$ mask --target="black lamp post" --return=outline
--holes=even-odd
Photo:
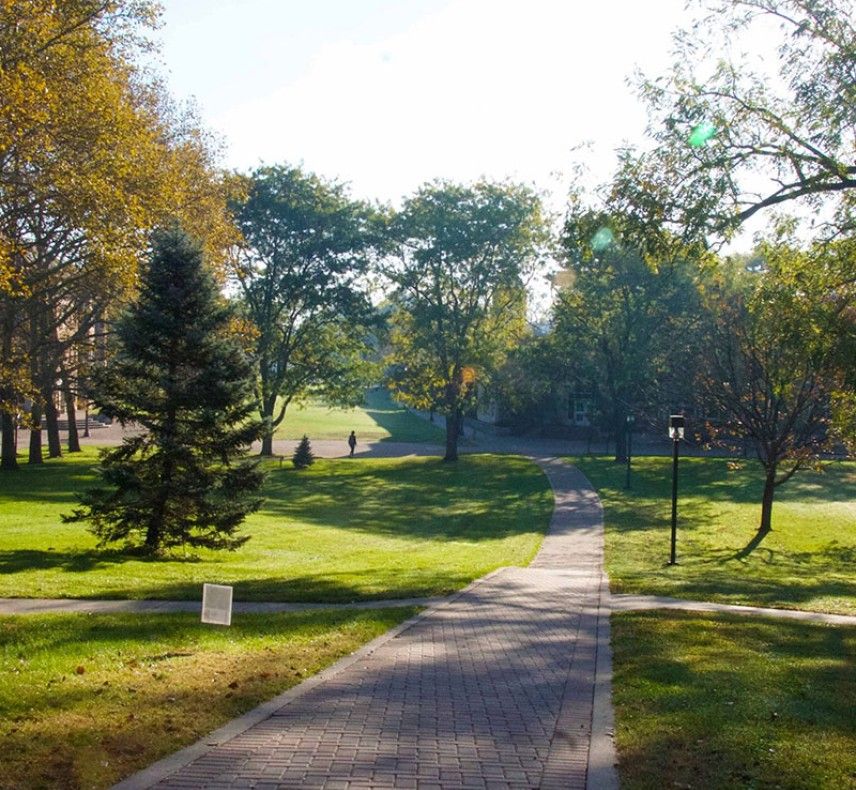
[[[631,466],[632,444],[632,432],[635,421],[634,415],[626,415],[626,473],[625,488],[629,489],[631,484]]]
[[[685,419],[683,415],[671,415],[669,419],[669,436],[673,442],[673,469],[672,492],[671,533],[670,565],[676,564],[676,544],[677,510],[678,464],[679,445],[685,434]]]

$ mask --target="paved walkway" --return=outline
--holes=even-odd
[[[603,593],[600,605],[608,607],[611,612],[664,609],[705,612],[729,613],[797,620],[835,625],[856,626],[856,615],[842,615],[815,611],[786,609],[679,599],[669,597],[628,594],[613,594],[608,597]],[[0,598],[0,616],[54,613],[111,613],[124,612],[152,614],[174,612],[201,613],[201,601],[57,599]],[[344,603],[262,602],[234,602],[232,611],[237,614],[246,613],[296,612],[318,610],[380,609],[411,606],[434,607],[446,602],[446,596],[429,598],[385,599]]]
[[[610,600],[610,611],[622,611],[663,609],[740,614],[744,615],[770,617],[820,623],[831,625],[856,625],[856,616],[833,614],[821,612],[763,607],[678,599],[661,596],[629,595],[611,595]]]
[[[599,502],[580,473],[557,460],[539,460],[556,493],[556,505],[549,535],[531,567],[501,569],[292,690],[199,742],[121,783],[117,788],[313,788],[593,788],[617,788],[611,739],[609,693],[608,615],[602,564],[602,522]]]
[[[370,602],[371,607],[416,603],[429,609],[326,670],[183,750],[120,783],[116,788],[392,788],[580,788],[610,790],[617,787],[610,695],[609,609],[677,608],[777,616],[833,623],[852,623],[856,618],[641,596],[609,596],[603,571],[602,512],[596,495],[580,472],[547,455],[568,450],[548,443],[523,445],[504,437],[479,438],[480,450],[543,454],[539,462],[553,486],[556,502],[551,528],[535,561],[527,568],[507,568],[488,575],[452,598]],[[20,612],[53,610],[128,611],[199,610],[198,602],[12,601],[0,602]],[[381,442],[360,447],[362,455],[436,454],[439,448]],[[299,604],[235,604],[238,611],[285,611],[326,606]],[[317,455],[334,457],[346,454],[343,442],[313,442]],[[290,444],[277,445],[276,451],[290,455]]]
[[[58,599],[0,598],[0,615],[38,614],[49,613],[119,613],[124,612],[147,613],[188,612],[201,614],[201,601],[133,600]],[[380,609],[411,606],[430,607],[445,602],[445,597],[392,599],[343,603],[261,602],[233,602],[233,613],[250,613],[294,612],[318,610]]]

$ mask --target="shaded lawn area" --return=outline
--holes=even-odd
[[[853,716],[853,701],[856,697],[856,629],[732,615],[711,616],[680,612],[633,612],[613,615],[614,684],[613,691],[617,725],[616,735],[621,786],[629,790],[659,790],[665,787],[696,788],[852,788],[856,779],[856,720]]]
[[[416,613],[411,609],[238,615],[229,629],[202,625],[194,614],[48,615],[0,618],[0,788],[104,788],[197,739],[264,701],[293,686]]]
[[[311,439],[338,439],[345,442],[351,430],[355,431],[359,443],[383,441],[444,444],[445,432],[441,428],[442,418],[434,425],[414,415],[402,406],[394,402],[386,389],[374,388],[366,392],[364,405],[353,409],[331,408],[318,401],[309,400],[302,404],[294,404],[289,407],[283,422],[276,431],[275,437],[279,439],[299,439],[305,434]]]
[[[803,471],[779,488],[773,508],[773,531],[756,547],[749,549],[759,523],[762,483],[761,466],[755,462],[720,458],[680,458],[679,475],[677,566],[668,566],[671,514],[671,458],[633,458],[632,490],[624,490],[625,468],[603,457],[573,459],[597,489],[605,507],[606,561],[612,592],[666,595],[680,598],[856,614],[856,462],[827,463],[822,473]]]
[[[253,537],[236,552],[198,551],[197,556],[149,559],[96,548],[96,541],[83,524],[62,524],[60,516],[75,504],[74,493],[95,482],[95,453],[91,449],[82,455],[69,456],[0,476],[0,597],[31,597],[199,599],[203,582],[234,584],[236,600],[321,601],[340,602],[448,594],[500,566],[529,563],[539,547],[553,508],[549,484],[537,466],[524,458],[494,455],[467,455],[454,465],[431,458],[319,460],[306,471],[270,464],[262,510],[248,518],[242,530]]]

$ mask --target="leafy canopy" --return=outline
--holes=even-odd
[[[396,253],[385,263],[383,272],[395,288],[391,359],[396,375],[393,384],[404,400],[414,405],[437,409],[447,415],[447,459],[456,456],[458,412],[472,400],[475,381],[485,381],[523,330],[525,315],[525,283],[545,258],[549,247],[549,233],[538,196],[523,185],[483,182],[465,186],[442,181],[425,185],[405,203],[390,225]]]
[[[244,238],[233,272],[245,317],[255,326],[258,367],[256,398],[259,414],[267,426],[263,452],[269,452],[273,430],[282,422],[290,402],[311,391],[337,403],[352,404],[361,397],[366,378],[367,337],[373,316],[364,281],[370,261],[382,242],[379,213],[366,204],[350,199],[343,185],[324,180],[295,166],[261,167],[248,178],[246,197],[235,205],[237,221]]]
[[[726,235],[759,211],[800,203],[813,212],[829,207],[823,214],[831,235],[844,227],[852,230],[856,172],[853,154],[856,143],[856,29],[852,4],[844,0],[708,0],[693,27],[675,34],[675,60],[670,70],[659,78],[638,80],[638,89],[649,109],[650,150],[626,149],[610,197],[616,208],[651,224],[668,223],[674,232],[690,238],[705,234]],[[772,30],[779,36],[774,52],[759,49]]]

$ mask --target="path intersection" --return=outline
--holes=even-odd
[[[608,590],[603,574],[603,533],[600,503],[581,473],[556,459],[537,460],[553,486],[556,502],[549,533],[530,567],[500,569],[387,634],[331,668],[200,741],[120,783],[117,788],[377,788],[617,788],[611,736],[612,721],[609,694]]]
[[[458,788],[550,788],[604,790],[617,789],[610,682],[609,612],[661,608],[731,612],[848,625],[856,624],[854,616],[717,604],[641,595],[609,595],[603,564],[603,524],[600,500],[583,474],[554,456],[574,454],[566,442],[510,438],[483,434],[460,450],[528,455],[543,469],[553,489],[556,508],[539,554],[527,568],[501,568],[448,598],[361,602],[347,605],[237,602],[234,611],[296,611],[313,608],[374,608],[401,605],[424,605],[428,609],[325,670],[188,747],[121,782],[116,790],[151,788]],[[116,601],[0,599],[0,614],[24,614],[45,611],[199,611],[199,601]],[[363,443],[358,455],[380,457],[439,454],[443,448],[390,442]],[[344,441],[319,441],[312,446],[319,457],[345,457],[349,451]],[[276,441],[274,451],[287,459],[294,443]],[[98,437],[99,443],[119,442],[118,436]]]

